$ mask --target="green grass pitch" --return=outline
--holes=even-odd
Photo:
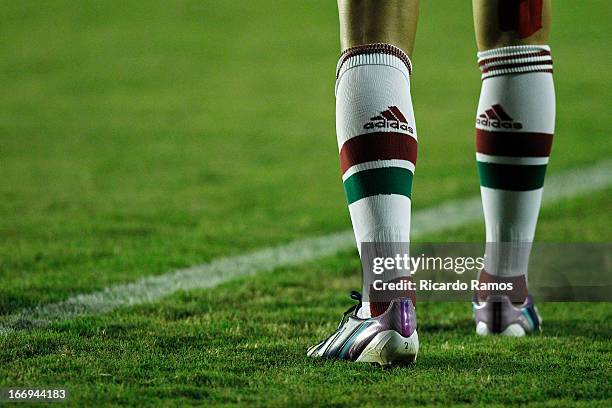
[[[350,226],[341,184],[334,127],[334,70],[338,51],[336,2],[212,1],[57,1],[2,2],[0,17],[0,315],[203,262],[301,238],[345,230]],[[160,301],[0,337],[0,387],[67,387],[73,406],[108,404],[182,405],[203,403],[270,406],[506,405],[571,406],[612,406],[611,305],[606,303],[541,304],[544,334],[524,339],[476,338],[467,303],[418,304],[421,351],[416,366],[383,370],[373,366],[308,360],[304,351],[331,331],[350,302],[346,294],[359,286],[358,259],[353,251],[305,265],[230,281],[214,289],[180,292]],[[414,210],[479,194],[473,148],[473,119],[480,86],[469,1],[422,1],[412,83],[419,136],[419,163],[413,190]],[[549,173],[576,168],[612,157],[610,105],[611,82],[608,26],[612,4],[604,0],[555,3],[552,40],[557,98],[557,128]],[[610,242],[611,188],[586,196],[568,199],[544,208],[536,237],[543,241]],[[484,235],[480,223],[418,239],[425,241],[481,241]]]

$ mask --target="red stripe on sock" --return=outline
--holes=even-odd
[[[417,142],[415,138],[404,133],[392,132],[373,132],[354,137],[346,141],[342,146],[340,153],[341,166],[343,175],[352,165],[379,160],[389,160],[394,159],[407,160],[416,165],[417,151]]]
[[[540,61],[536,61],[520,63],[516,63],[504,64],[492,66],[481,66],[480,68],[482,73],[486,73],[490,71],[499,70],[511,69],[515,68],[535,66],[552,66],[553,63],[551,58],[551,60]]]
[[[525,53],[512,55],[508,55],[488,58],[480,60],[478,63],[480,66],[499,61],[507,61],[505,60],[511,61],[517,59],[536,57],[543,56],[550,56],[551,52],[547,50],[541,50],[541,51],[530,53]]]
[[[487,74],[486,73],[482,80],[495,77],[507,75],[513,74],[511,75],[524,74],[530,73],[543,72],[553,74],[553,69],[532,69],[534,70],[525,71],[510,73],[505,72],[493,74]]]
[[[551,151],[553,135],[551,134],[530,132],[507,132],[483,130],[476,128],[476,149],[478,153],[499,156],[522,157],[548,157]]]

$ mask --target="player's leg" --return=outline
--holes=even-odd
[[[336,127],[345,189],[357,244],[365,265],[365,258],[394,256],[394,253],[407,253],[410,228],[411,188],[417,149],[415,124],[410,93],[410,76],[412,67],[409,57],[413,48],[418,15],[418,0],[339,0],[339,9],[342,52],[338,66],[336,89]],[[379,276],[373,276],[364,264],[362,288],[364,306],[360,312],[364,317],[381,315],[387,308],[390,299],[399,295],[410,296],[414,303],[414,292],[388,293],[373,290],[372,285],[374,277],[390,281],[410,276],[407,271],[390,270]]]
[[[485,268],[478,279],[482,282],[512,283],[514,288],[510,299],[477,306],[477,319],[480,333],[501,332],[507,329],[506,334],[521,335],[539,328],[539,320],[527,292],[527,267],[540,207],[546,167],[551,148],[555,118],[555,99],[552,72],[553,65],[548,40],[551,16],[551,0],[473,0],[473,7],[479,66],[482,73],[482,86],[476,121],[476,149],[486,227],[487,242]],[[482,291],[477,295],[482,300],[493,293]],[[521,309],[510,305],[524,302],[526,306]],[[523,323],[520,328],[514,326],[508,329],[514,323]]]
[[[548,42],[551,24],[551,0],[472,0],[475,32],[478,50],[485,51],[509,46],[530,45],[546,45]]]
[[[352,310],[343,321],[337,333],[309,350],[309,355],[315,355],[386,364],[399,361],[414,361],[418,347],[414,309],[414,292],[406,287],[410,274],[407,269],[391,268],[379,275],[372,274],[368,265],[374,257],[391,257],[407,255],[410,229],[411,193],[417,147],[417,136],[410,93],[411,53],[413,48],[418,14],[418,0],[338,0],[342,52],[337,66],[336,97],[336,126],[343,181],[356,240],[362,260],[362,307]],[[405,284],[401,290],[383,290],[375,281]]]
[[[414,46],[418,17],[418,0],[338,0],[338,4],[340,24],[340,38],[342,51],[358,46],[378,43],[394,45],[411,57]]]

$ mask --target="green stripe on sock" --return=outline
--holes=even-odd
[[[502,164],[483,162],[477,162],[481,186],[497,189],[516,191],[525,191],[538,189],[543,187],[546,169],[546,165],[518,165]]]
[[[387,167],[385,168],[373,169],[361,171],[352,175],[344,182],[344,186],[348,203],[351,204],[363,198],[381,194],[394,194],[403,195],[409,198],[411,197],[413,174],[410,170],[404,168],[394,167]]]

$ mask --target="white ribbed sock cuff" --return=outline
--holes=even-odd
[[[343,74],[350,69],[358,66],[367,65],[381,65],[393,67],[401,71],[408,81],[412,71],[412,64],[408,56],[399,48],[389,44],[379,43],[375,43],[349,48],[342,53],[337,64],[336,75],[336,91],[339,82]]]
[[[553,63],[549,45],[522,45],[518,46],[511,46],[498,48],[477,53],[479,69],[482,71],[481,79],[485,79],[501,75],[520,74],[535,72],[553,72]]]

